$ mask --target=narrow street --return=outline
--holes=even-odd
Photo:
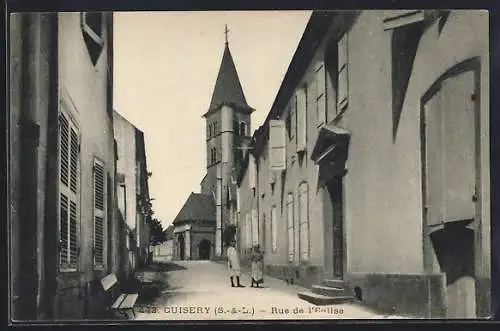
[[[156,279],[160,278],[169,284],[153,302],[140,304],[136,309],[136,320],[177,320],[200,319],[379,319],[388,317],[373,313],[368,309],[356,304],[347,304],[327,306],[315,306],[298,298],[296,293],[306,289],[293,285],[289,285],[278,279],[266,277],[264,288],[250,288],[250,277],[248,273],[243,273],[241,282],[246,288],[231,288],[225,264],[208,261],[176,261],[168,265],[168,271],[150,272],[143,272],[143,278]]]

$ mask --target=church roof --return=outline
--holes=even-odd
[[[250,112],[254,110],[248,105],[240,82],[232,56],[228,44],[226,43],[219,71],[212,96],[208,112],[202,116],[206,116],[213,111],[225,104],[231,105],[236,108],[246,110]]]
[[[186,201],[184,205],[174,220],[173,225],[183,222],[190,221],[215,221],[216,217],[215,201],[213,196],[208,194],[196,193],[192,192]]]

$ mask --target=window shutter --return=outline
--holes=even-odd
[[[269,158],[270,170],[275,171],[282,171],[286,169],[286,133],[285,122],[282,120],[270,120],[269,125],[270,134],[269,147]]]
[[[104,166],[102,162],[98,160],[94,160],[94,265],[100,267],[104,266],[104,249],[105,245],[104,243],[105,235],[104,237],[105,209],[105,175]]]
[[[295,252],[294,249],[294,221],[293,200],[293,196],[290,192],[287,197],[287,221],[288,243],[288,261],[291,262],[293,261]]]
[[[291,139],[292,139],[296,136],[297,126],[297,116],[296,118],[297,110],[297,96],[295,95],[294,94],[290,109],[291,117]]]
[[[297,152],[304,151],[306,150],[306,145],[307,137],[306,139],[307,129],[307,94],[306,87],[302,87],[297,92],[297,108],[296,112],[297,120]]]
[[[248,173],[249,179],[249,187],[252,189],[256,187],[256,168],[255,159],[253,155],[250,152],[249,157]]]
[[[338,106],[339,111],[343,109],[347,106],[348,100],[348,49],[347,38],[348,34],[346,32],[341,38],[338,44]]]
[[[252,227],[250,215],[248,212],[246,215],[246,240],[247,248],[251,248],[252,244]]]
[[[277,226],[276,211],[276,206],[273,206],[271,210],[271,228],[272,246],[272,250],[275,251],[277,250],[277,230],[278,230]]]
[[[251,218],[252,216],[252,245],[257,245],[259,242],[259,238],[258,219],[258,215],[256,210],[254,209],[253,208]]]
[[[78,129],[69,119],[65,113],[60,112],[59,153],[60,207],[59,223],[60,235],[60,263],[63,270],[69,269],[74,270],[77,268],[78,260],[78,229],[79,219],[78,215],[79,201],[79,176],[80,150]]]
[[[61,193],[60,196],[60,262],[62,266],[67,266],[69,259],[68,260],[69,242],[68,220],[69,216],[69,200],[66,195]]]
[[[318,125],[322,124],[326,122],[326,100],[325,91],[326,87],[325,76],[325,68],[324,63],[320,63],[317,68],[316,73],[316,108]]]
[[[309,254],[309,235],[308,212],[308,188],[306,183],[304,183],[299,186],[299,206],[300,228],[300,257],[302,261],[307,261]]]
[[[237,208],[237,209],[238,214],[241,210],[241,202],[240,189],[238,186],[236,190],[236,194],[237,204],[236,202]]]
[[[425,18],[425,10],[389,10],[384,13],[383,26],[385,31],[387,30],[401,27],[418,22],[422,22]]]

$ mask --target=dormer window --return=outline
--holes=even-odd
[[[93,12],[91,13],[82,13],[81,18],[81,25],[85,42],[92,62],[95,66],[104,46],[103,35],[103,17],[102,13],[98,12]]]

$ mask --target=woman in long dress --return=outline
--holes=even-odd
[[[252,279],[252,283],[251,287],[254,287],[254,283],[257,288],[258,286],[264,282],[263,277],[263,254],[260,250],[260,249],[259,245],[256,245],[253,250],[252,257],[251,255]]]

